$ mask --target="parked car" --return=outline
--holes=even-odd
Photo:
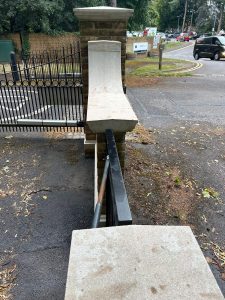
[[[197,32],[191,31],[188,33],[190,40],[192,40],[196,39],[198,35]]]
[[[127,37],[143,37],[143,32],[139,31],[133,31],[131,32],[127,31]]]
[[[202,33],[204,34],[200,34],[199,37],[200,38],[210,37],[212,35],[209,33]]]
[[[176,32],[174,33],[173,34],[173,38],[175,38],[175,39],[179,36],[180,36],[181,33],[180,32]]]
[[[161,36],[159,37],[164,41],[166,41],[167,38],[165,33],[159,32],[157,32],[157,36]]]
[[[209,37],[199,38],[196,40],[194,48],[193,53],[194,58],[197,60],[201,58],[209,58],[212,60],[220,60],[220,58],[225,58],[225,37],[223,36],[211,36],[213,37]]]
[[[182,42],[187,42],[185,41],[189,42],[190,38],[188,33],[181,33],[180,35],[176,37],[176,40]]]

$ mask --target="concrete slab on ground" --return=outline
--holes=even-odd
[[[105,300],[112,299],[155,299],[160,300],[193,299],[197,300],[204,299],[224,299],[222,294],[192,232],[190,228],[185,226],[127,226],[74,231],[72,239],[66,293],[65,300],[88,299],[92,300],[97,299]]]

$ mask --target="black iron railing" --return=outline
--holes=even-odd
[[[116,226],[127,225],[132,224],[132,218],[125,186],[121,169],[119,158],[115,141],[114,135],[112,130],[108,129],[105,133],[107,146],[108,155],[107,155],[104,169],[102,181],[99,193],[98,201],[96,205],[95,210],[94,216],[92,224],[92,228],[97,228],[99,225],[101,214],[101,210],[104,196],[105,196],[106,210],[106,226]]]
[[[11,68],[3,65],[0,69],[0,129],[5,130],[46,130],[51,129],[76,130],[83,127],[85,118],[83,110],[83,88],[81,74],[81,70],[80,47],[78,43],[66,48],[40,53],[32,53],[25,57],[24,56],[22,61],[16,61],[15,53],[11,53]]]

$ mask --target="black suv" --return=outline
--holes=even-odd
[[[212,37],[208,37],[198,38],[195,43],[193,54],[194,58],[197,60],[200,58],[209,58],[212,60],[220,60],[220,58],[225,58],[225,37],[223,36],[210,36]]]

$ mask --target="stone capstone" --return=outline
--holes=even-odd
[[[162,300],[203,300],[208,299],[219,300],[223,300],[224,298],[194,236],[190,228],[185,226],[134,226],[129,226],[113,227],[73,231],[67,281],[65,300],[95,300],[99,299],[104,300],[114,299],[141,300],[153,299]]]

